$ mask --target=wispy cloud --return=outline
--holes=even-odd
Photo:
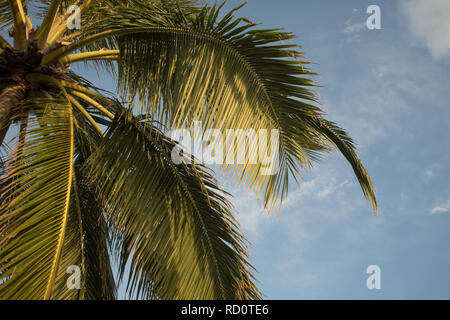
[[[434,173],[432,169],[430,168],[428,169],[424,172],[425,180],[428,181],[433,177]]]
[[[431,213],[432,215],[437,214],[450,212],[450,198],[446,203],[435,207],[431,210]]]
[[[390,137],[394,134],[401,135],[400,121],[404,121],[405,117],[413,116],[411,100],[422,101],[427,100],[428,108],[444,108],[447,104],[447,89],[448,77],[434,61],[425,55],[419,53],[406,46],[396,45],[388,46],[377,40],[359,42],[352,58],[355,64],[363,60],[368,69],[364,71],[359,71],[343,85],[339,87],[338,95],[331,98],[323,96],[324,107],[332,119],[348,130],[365,149],[374,143]],[[324,82],[324,86],[334,86],[341,81],[340,77],[333,74],[327,74],[327,82]],[[386,33],[386,37],[391,41],[398,41],[398,37]],[[433,97],[432,102],[428,97]]]
[[[439,174],[439,172],[442,166],[438,163],[434,163],[427,166],[423,174],[425,182],[430,182],[431,180],[436,178]]]
[[[366,23],[364,22],[362,23],[348,24],[343,31],[345,33],[356,33],[361,31],[366,27]]]
[[[445,57],[450,57],[450,1],[446,0],[401,0],[399,3],[400,10],[407,18],[410,30],[417,39],[425,42],[432,56],[437,59]]]
[[[264,232],[264,228],[266,227],[275,221],[274,217],[269,215],[263,208],[261,200],[258,200],[256,194],[250,190],[245,184],[235,184],[232,180],[222,177],[218,180],[222,181],[221,186],[233,195],[231,199],[234,209],[233,214],[239,224],[241,229],[252,243],[256,243]]]
[[[360,41],[360,33],[366,28],[366,24],[364,20],[364,22],[353,22],[353,18],[349,18],[345,23],[345,27],[340,31],[346,35],[345,41],[348,43],[351,43]]]

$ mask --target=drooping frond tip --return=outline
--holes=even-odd
[[[360,185],[364,195],[371,204],[376,215],[378,215],[378,206],[375,194],[375,189],[371,178],[355,151],[356,148],[354,142],[343,129],[332,122],[321,118],[312,119],[313,125],[321,129],[325,136],[344,156],[351,165]]]

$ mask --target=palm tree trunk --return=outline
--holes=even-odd
[[[15,82],[8,85],[1,90],[0,97],[0,146],[1,146],[11,123],[10,118],[10,113],[12,109],[25,99],[26,95],[27,87],[24,82]]]

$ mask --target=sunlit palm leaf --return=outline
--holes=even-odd
[[[130,116],[124,116],[116,120],[109,130],[104,144],[88,161],[91,179],[98,187],[107,207],[107,215],[114,232],[116,241],[122,253],[121,262],[122,275],[129,256],[131,260],[131,273],[129,283],[130,292],[135,292],[138,296],[179,299],[222,299],[255,298],[260,295],[252,283],[251,267],[247,261],[244,239],[238,230],[228,208],[229,205],[212,177],[203,167],[174,166],[169,156],[174,145],[158,131],[147,124],[139,123]]]
[[[0,286],[1,298],[41,299],[51,295],[56,278],[57,271],[63,249],[64,239],[68,217],[73,174],[73,131],[71,109],[64,103],[46,101],[33,105],[35,115],[28,120],[28,130],[23,141],[10,157],[5,176],[0,179],[8,182],[2,189],[2,201],[0,207],[0,231],[3,235],[0,241],[0,258],[2,277],[9,278]]]
[[[264,204],[270,208],[287,195],[288,179],[299,176],[301,168],[310,168],[313,160],[318,160],[320,152],[329,152],[335,143],[329,141],[326,130],[322,127],[311,125],[308,120],[321,121],[323,112],[314,103],[318,102],[315,93],[311,89],[315,84],[310,78],[314,73],[306,66],[310,63],[302,60],[302,53],[297,50],[298,46],[288,43],[294,35],[278,30],[258,30],[247,20],[233,18],[233,10],[220,20],[218,7],[211,7],[188,11],[184,8],[172,13],[173,8],[157,11],[159,6],[146,5],[136,0],[133,5],[125,6],[100,5],[91,11],[92,16],[98,18],[103,29],[87,24],[83,37],[95,32],[133,27],[150,27],[147,31],[107,38],[103,41],[90,43],[86,48],[101,46],[120,49],[118,63],[120,88],[131,99],[138,98],[139,110],[150,113],[156,119],[171,127],[191,128],[195,120],[202,120],[204,129],[216,128],[223,132],[227,129],[278,129],[280,133],[279,170],[277,175],[261,175],[261,165],[226,166],[240,179],[244,180],[259,193],[264,192]],[[357,176],[365,195],[377,209],[373,187],[369,182],[370,178],[362,166],[352,166]],[[354,150],[354,145],[348,145],[349,150]],[[158,11],[156,17],[150,13]]]
[[[248,260],[245,241],[230,213],[230,204],[209,171],[201,165],[174,165],[171,152],[176,144],[165,136],[169,128],[191,128],[196,120],[202,121],[204,131],[211,128],[225,132],[229,129],[279,130],[279,170],[270,175],[263,174],[264,165],[248,163],[223,165],[225,170],[263,195],[263,204],[271,210],[286,197],[290,178],[296,178],[325,152],[338,149],[350,163],[366,197],[377,211],[373,182],[356,154],[356,145],[344,130],[324,118],[314,91],[313,73],[296,45],[292,44],[293,35],[279,29],[269,30],[258,29],[247,19],[234,17],[235,9],[223,16],[218,6],[201,6],[198,1],[133,0],[71,1],[46,0],[30,1],[0,1],[0,30],[14,24],[14,52],[4,37],[0,37],[2,60],[0,95],[12,91],[11,82],[20,81],[22,92],[16,100],[3,97],[1,108],[7,109],[8,125],[2,128],[0,142],[12,124],[21,124],[15,151],[0,159],[0,298],[115,299],[117,291],[110,263],[110,255],[118,259],[120,279],[124,277],[130,264],[128,294],[153,299],[253,299],[261,297],[254,284],[253,269]],[[115,78],[124,104],[67,69],[75,61],[88,61]],[[67,6],[78,4],[82,11],[82,31],[67,30]],[[69,266],[78,266],[81,271],[81,290],[70,290],[66,284]],[[38,30],[33,30],[27,13],[30,9],[44,19]],[[210,136],[204,136],[204,143],[218,143]]]
[[[81,290],[81,283],[85,276],[85,267],[86,269],[84,246],[84,235],[81,222],[81,212],[79,208],[79,202],[76,182],[72,184],[71,203],[68,214],[63,246],[61,254],[61,258],[58,266],[56,279],[54,287],[52,291],[51,299],[67,300],[84,299],[84,289]],[[68,280],[70,281],[69,277],[73,271],[72,266],[76,268],[80,271],[80,278],[74,280],[80,287],[79,289],[71,284],[67,285]],[[77,276],[78,272],[74,275]]]

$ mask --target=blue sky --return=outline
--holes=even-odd
[[[328,156],[309,173],[299,187],[293,185],[287,202],[279,215],[267,216],[246,187],[239,188],[223,183],[233,192],[237,215],[245,233],[252,243],[251,253],[263,291],[268,299],[448,299],[450,292],[450,160],[450,4],[447,0],[381,1],[312,1],[286,0],[280,1],[250,0],[240,13],[266,27],[282,27],[298,36],[295,42],[303,46],[306,58],[316,63],[313,69],[321,75],[315,80],[324,87],[319,89],[323,108],[330,119],[337,122],[349,131],[359,144],[360,154],[375,181],[381,214],[376,218],[365,201],[349,166],[339,154]],[[381,267],[381,290],[368,290],[366,286],[366,268],[373,264]],[[381,30],[370,30],[366,28],[367,6],[377,4],[381,10]],[[241,1],[228,1],[229,8]]]
[[[350,167],[338,153],[328,156],[309,173],[305,173],[300,187],[291,184],[289,197],[280,213],[269,216],[260,209],[261,205],[245,187],[238,187],[223,179],[221,184],[234,195],[235,212],[244,232],[252,244],[250,251],[262,292],[269,299],[448,299],[450,294],[450,138],[450,2],[446,0],[424,0],[374,1],[352,0],[341,1],[323,0],[310,1],[290,0],[250,0],[240,13],[265,27],[282,27],[298,36],[294,42],[303,45],[306,58],[316,63],[312,68],[321,75],[315,79],[323,87],[318,89],[323,107],[329,118],[347,129],[359,144],[360,154],[375,182],[381,214],[376,218],[364,198]],[[368,290],[366,286],[366,267],[377,264],[381,269],[381,290]],[[370,30],[366,28],[367,7],[373,3],[381,8],[381,30]],[[91,79],[99,86],[112,88],[112,81],[92,75]],[[242,1],[228,0],[226,8],[236,7]]]

